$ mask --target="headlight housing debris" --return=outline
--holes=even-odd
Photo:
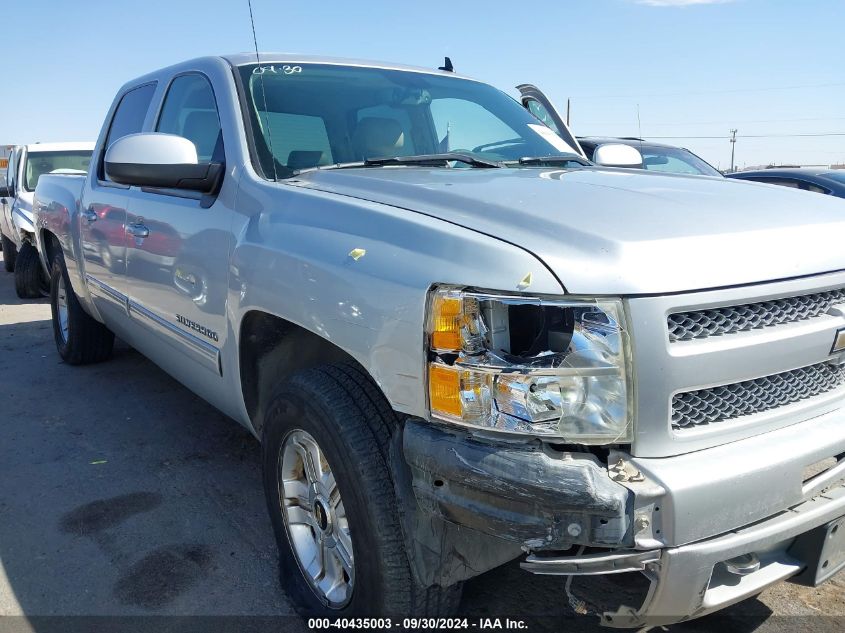
[[[443,287],[433,289],[428,302],[427,334],[429,358],[428,371],[429,407],[433,418],[479,429],[535,436],[554,441],[581,444],[622,444],[631,442],[633,433],[629,342],[621,300],[553,298],[501,295]]]

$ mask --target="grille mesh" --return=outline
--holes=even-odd
[[[815,318],[825,313],[834,305],[845,302],[845,288],[800,296],[795,296],[756,303],[671,314],[667,320],[670,342],[700,339],[773,326]]]
[[[693,427],[759,413],[814,397],[833,390],[845,383],[845,365],[837,366],[827,363],[815,365],[738,383],[683,393],[674,396],[672,403],[672,426],[677,429]]]

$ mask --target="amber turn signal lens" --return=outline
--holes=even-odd
[[[460,418],[462,414],[462,407],[460,395],[460,378],[459,371],[443,365],[432,363],[429,367],[429,384],[430,406],[433,412]]]
[[[437,296],[434,301],[433,310],[433,325],[431,337],[431,348],[438,350],[451,350],[458,351],[461,347],[461,321],[463,313],[463,301],[458,298]]]

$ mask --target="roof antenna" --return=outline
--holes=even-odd
[[[438,67],[438,70],[449,72],[454,72],[454,68],[450,58],[447,55],[445,58],[444,66]]]
[[[248,2],[249,12],[255,50],[257,66],[263,99],[265,118],[264,124],[267,131],[267,140],[271,156],[273,171],[274,181],[278,181],[278,176],[276,166],[276,158],[272,146],[272,138],[269,119],[267,115],[268,114],[265,85],[263,77],[264,73],[261,65],[252,9],[251,0],[247,0]],[[259,118],[260,123],[260,114],[256,112]]]

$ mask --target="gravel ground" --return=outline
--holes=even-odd
[[[38,631],[95,630],[98,622],[123,631],[141,623],[139,630],[207,630],[228,623],[235,630],[301,628],[291,609],[280,589],[275,549],[261,491],[258,442],[246,431],[204,403],[139,354],[119,343],[112,361],[82,368],[63,365],[55,351],[46,300],[22,301],[15,297],[12,274],[0,273],[0,603],[0,631]],[[782,584],[717,616],[670,628],[679,631],[744,631],[845,631],[845,573],[817,589]],[[535,626],[550,630],[598,630],[595,617],[573,618],[564,593],[564,579],[531,576],[512,563],[467,583],[462,610],[469,617],[552,615]],[[117,623],[107,617],[91,620],[58,616],[152,616],[254,616],[249,619],[128,618]],[[616,583],[605,581],[578,587],[578,591],[606,597],[627,589]]]

